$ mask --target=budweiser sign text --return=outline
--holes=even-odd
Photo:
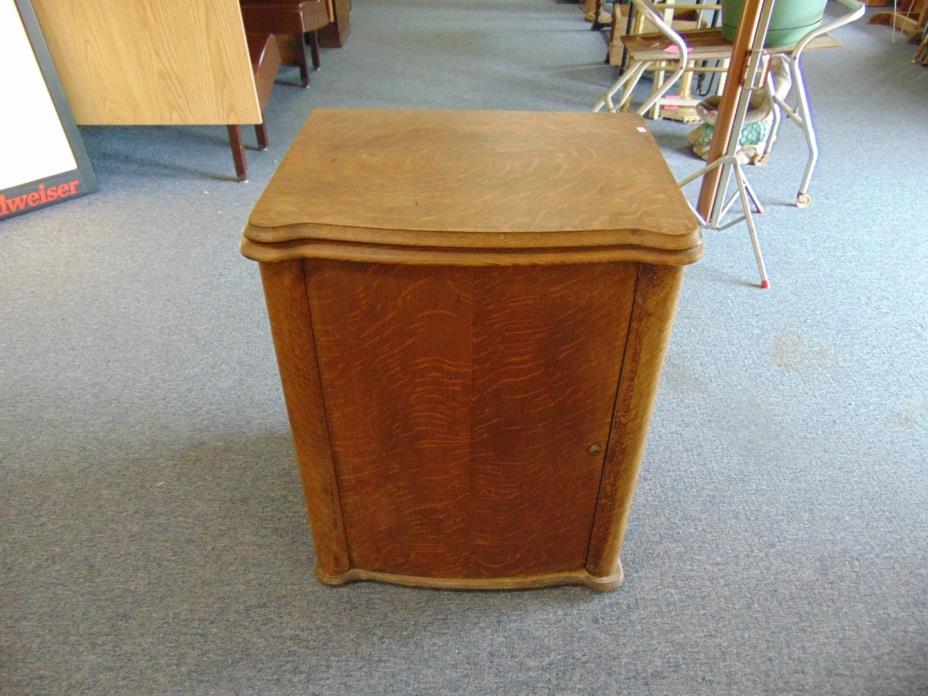
[[[43,184],[39,184],[37,190],[10,197],[0,193],[0,217],[37,207],[62,199],[72,197],[77,194],[80,181],[75,179],[69,182],[47,187]]]

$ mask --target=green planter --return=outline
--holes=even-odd
[[[771,47],[792,45],[799,41],[801,37],[821,23],[827,0],[776,0],[765,45]],[[733,42],[740,22],[744,0],[722,0],[723,37],[726,41]]]

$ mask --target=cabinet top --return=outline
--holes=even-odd
[[[693,263],[701,254],[701,231],[643,120],[637,115],[547,112],[316,109],[307,120],[252,212],[244,231],[243,254],[260,261],[318,257],[408,263],[459,263],[467,265],[633,260],[672,264]]]

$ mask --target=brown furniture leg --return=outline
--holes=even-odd
[[[235,166],[237,181],[242,182],[247,181],[247,168],[244,145],[242,138],[240,126],[229,124],[227,128]]]
[[[313,70],[319,70],[321,64],[320,62],[319,41],[317,32],[314,30],[305,34],[306,41],[309,43],[312,60]]]
[[[261,151],[266,151],[268,147],[268,139],[266,126],[263,122],[259,124],[255,124],[255,130],[258,147]]]
[[[304,88],[308,87],[310,82],[309,75],[308,59],[305,42],[300,40],[298,36],[294,43],[297,51],[300,76],[300,86]]]
[[[258,100],[262,115],[262,122],[254,125],[258,148],[263,151],[268,148],[268,138],[266,124],[263,118],[263,111],[270,97],[274,82],[281,64],[281,58],[277,41],[272,33],[247,33],[246,37],[254,75]],[[247,180],[247,168],[245,151],[240,125],[228,125],[229,138],[235,164],[237,179],[242,182]]]

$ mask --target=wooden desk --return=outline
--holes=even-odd
[[[579,113],[350,110],[315,110],[257,204],[244,231],[243,254],[259,263],[312,528],[319,581],[330,584],[374,580],[429,587],[506,589],[572,583],[606,591],[623,580],[619,552],[684,269],[701,256],[701,232],[641,117]]]

